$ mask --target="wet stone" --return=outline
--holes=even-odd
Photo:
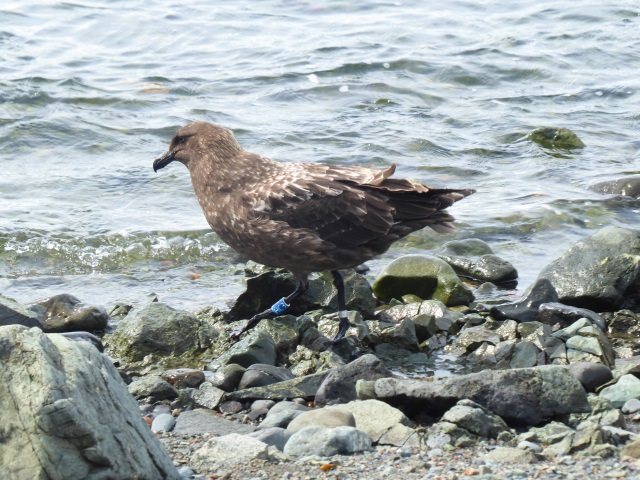
[[[485,242],[479,239],[466,239],[446,242],[437,254],[437,256],[451,265],[456,273],[479,280],[500,283],[508,282],[517,279],[518,275],[517,271],[511,263],[496,256],[489,245]]]
[[[511,319],[521,323],[524,322],[530,322],[538,319],[538,314],[539,308],[543,303],[558,302],[558,295],[550,281],[542,277],[534,283],[525,293],[523,298],[519,301],[495,306],[490,309],[491,316],[498,320],[504,320]]]

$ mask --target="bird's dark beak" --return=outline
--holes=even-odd
[[[162,156],[155,159],[153,165],[154,172],[156,172],[161,169],[168,165],[170,163],[175,159],[175,155],[174,152],[167,152]]]

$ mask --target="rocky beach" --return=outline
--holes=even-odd
[[[388,264],[371,284],[357,271],[344,271],[350,326],[347,336],[335,345],[328,343],[337,328],[336,301],[330,275],[318,275],[290,314],[263,321],[235,343],[227,334],[296,280],[287,272],[246,264],[246,291],[227,312],[211,307],[188,313],[154,300],[139,309],[121,303],[108,308],[86,305],[68,293],[28,306],[2,297],[0,323],[3,393],[0,399],[4,419],[2,465],[5,478],[127,478],[276,479],[477,478],[636,478],[640,473],[640,315],[637,310],[640,288],[640,231],[607,226],[580,241],[543,269],[539,277],[519,298],[509,298],[509,283],[517,280],[517,267],[493,253],[489,244],[477,239],[457,240],[444,245],[432,255],[406,255]],[[104,354],[92,343],[58,334],[77,331],[93,332],[105,346]],[[445,369],[434,367],[438,358],[448,358]]]
[[[0,7],[0,480],[175,480],[566,479],[639,479],[640,475],[640,97],[640,2],[575,2],[558,0],[481,2],[238,0],[231,2],[5,0]],[[396,241],[378,257],[358,257],[343,271],[347,309],[338,305],[339,274],[312,274],[308,290],[283,313],[235,337],[252,317],[293,291],[301,277],[248,261],[249,257],[274,265],[292,251],[272,248],[269,234],[234,250],[234,218],[225,238],[211,230],[187,172],[168,160],[185,161],[182,141],[199,144],[193,135],[172,136],[191,122],[224,125],[245,150],[287,165],[277,171],[316,170],[353,172],[367,166],[430,188],[476,192],[448,207],[455,229],[420,229]],[[260,181],[262,191],[288,190],[305,202],[310,190],[250,164],[241,185],[235,173],[204,209],[210,218],[229,211],[228,190],[240,205]],[[323,209],[300,209],[296,223],[323,222]],[[351,225],[363,209],[346,202],[335,208]],[[296,261],[316,272],[302,247]],[[347,335],[332,345],[341,319]],[[338,224],[345,245],[358,242]]]

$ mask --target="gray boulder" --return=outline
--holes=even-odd
[[[255,438],[249,436],[233,433],[210,439],[192,455],[190,462],[190,466],[200,471],[222,471],[240,466],[244,466],[253,460],[259,459],[264,460],[269,460],[270,456],[267,444]]]
[[[452,423],[472,434],[484,438],[496,438],[503,432],[508,432],[509,428],[501,418],[480,405],[470,400],[465,400],[460,401],[443,415],[442,421]]]
[[[350,426],[355,427],[356,425],[354,416],[348,411],[338,408],[328,407],[304,412],[294,418],[287,427],[287,431],[293,434],[307,427],[324,427],[331,428],[341,426]]]
[[[246,368],[254,364],[262,364],[275,365],[277,356],[275,342],[269,333],[263,330],[256,329],[252,331],[244,338],[235,344],[207,366],[208,370],[216,371],[221,365],[236,364]]]
[[[148,376],[142,377],[132,382],[128,387],[130,393],[138,399],[147,397],[151,397],[155,401],[170,399],[175,399],[179,394],[173,386],[159,376],[150,375]]]
[[[248,388],[265,386],[295,378],[295,377],[288,369],[267,364],[253,364],[247,368],[243,375],[237,389],[243,389]]]
[[[284,453],[287,457],[293,459],[313,455],[325,457],[336,455],[349,455],[354,453],[373,450],[370,438],[363,432],[351,426],[342,426],[337,428],[309,427],[305,428],[295,433],[289,440],[285,446]]]
[[[560,257],[542,270],[538,278],[548,278],[555,288],[561,303],[598,311],[609,311],[636,306],[640,298],[640,231],[613,227],[605,227],[594,234],[578,242]]]
[[[518,424],[536,425],[549,418],[563,414],[589,412],[591,408],[587,400],[587,394],[583,387],[569,372],[566,367],[551,365],[537,367],[497,371],[487,370],[477,373],[433,380],[433,381],[387,378],[375,381],[374,390],[376,398],[397,407],[410,417],[427,412],[431,415],[444,412],[455,405],[459,400],[470,399],[511,423]]]
[[[512,264],[495,255],[490,246],[485,242],[479,239],[465,239],[463,240],[456,240],[445,243],[437,254],[437,256],[451,265],[457,274],[473,278],[479,280],[497,283],[509,282],[517,279],[518,275],[517,271]]]
[[[401,298],[407,294],[413,294],[423,299],[432,299],[442,301],[446,306],[468,305],[473,299],[473,294],[462,282],[450,265],[439,258],[422,255],[406,255],[393,261],[381,271],[373,284],[373,291],[377,298],[387,301],[396,298]]]
[[[14,325],[0,328],[0,356],[3,360],[0,372],[0,410],[2,414],[3,430],[12,434],[4,437],[0,455],[3,477],[20,480],[37,478],[60,479],[121,478],[180,478],[167,453],[140,416],[138,406],[110,361],[87,343],[70,341],[59,335],[46,335],[40,329]]]
[[[344,366],[337,368],[330,372],[319,387],[315,397],[315,402],[318,406],[347,403],[357,398],[356,391],[356,384],[358,380],[376,380],[380,378],[393,377],[392,373],[375,355],[367,354],[355,360]]]
[[[34,327],[43,328],[43,311],[39,313],[20,304],[9,298],[0,295],[0,326],[13,325],[22,325],[28,327]]]
[[[274,427],[263,429],[261,429],[246,435],[246,436],[254,438],[263,442],[268,445],[275,446],[278,450],[283,451],[286,444],[292,435],[293,434],[284,428]]]
[[[281,400],[293,398],[297,398],[312,399],[316,394],[321,384],[331,371],[323,371],[303,377],[299,377],[289,380],[284,381],[261,387],[254,387],[227,393],[225,400],[253,400],[262,399]]]
[[[621,408],[629,400],[636,398],[640,398],[640,379],[631,374],[627,374],[620,377],[615,384],[603,388],[599,393],[600,396],[607,399],[617,408]]]

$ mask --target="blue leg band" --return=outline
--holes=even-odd
[[[280,315],[285,312],[290,305],[286,302],[285,298],[282,298],[271,307],[272,312],[277,316]]]

